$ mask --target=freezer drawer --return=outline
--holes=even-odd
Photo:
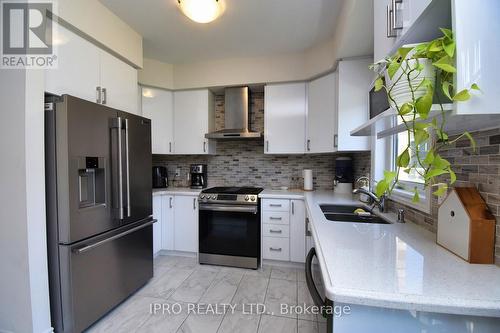
[[[140,223],[133,224],[108,235],[104,238],[98,238],[92,241],[84,241],[70,246],[60,245],[59,249],[60,253],[61,291],[59,308],[62,318],[54,318],[57,332],[80,332],[93,323],[147,282],[153,275],[152,238],[153,219],[149,219]]]

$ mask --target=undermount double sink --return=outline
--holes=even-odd
[[[378,216],[373,214],[373,212],[365,207],[356,205],[333,205],[329,204],[327,205],[320,205],[320,207],[325,216],[326,219],[330,221],[341,222],[363,223],[382,224],[392,224],[384,219]],[[359,215],[353,212],[357,209],[362,209],[365,211],[370,212],[370,215]]]

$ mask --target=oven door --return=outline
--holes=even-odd
[[[209,254],[246,257],[256,258],[260,257],[260,217],[259,206],[249,205],[213,204],[199,204],[199,252]]]

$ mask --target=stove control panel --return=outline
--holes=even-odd
[[[199,201],[205,203],[214,203],[218,202],[223,203],[221,202],[230,203],[241,203],[256,204],[258,200],[258,195],[254,195],[220,194],[209,194],[201,193],[199,196]]]

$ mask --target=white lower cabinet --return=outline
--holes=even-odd
[[[153,196],[153,218],[157,220],[153,225],[153,255],[157,254],[162,248],[162,196]]]
[[[153,198],[153,217],[159,221],[154,224],[153,231],[153,251],[155,254],[162,250],[190,252],[198,252],[198,217],[197,196],[173,195],[155,195]]]
[[[263,199],[261,204],[262,208],[262,255],[263,259],[298,262],[305,262],[306,253],[305,214],[305,206],[303,200],[276,199]]]
[[[166,195],[162,197],[162,238],[161,236],[162,244],[162,249],[169,250],[175,250],[174,243],[174,221],[175,216],[174,215],[174,211],[175,197],[172,195]]]
[[[197,204],[198,196],[180,196],[175,196],[174,215],[174,250],[188,252],[198,252],[198,209]]]

